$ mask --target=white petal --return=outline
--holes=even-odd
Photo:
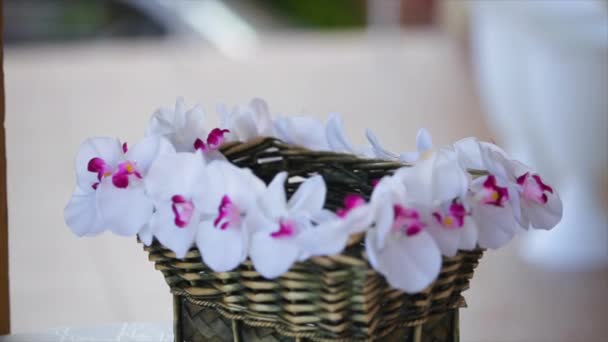
[[[230,271],[237,267],[246,257],[248,241],[246,232],[240,227],[229,227],[223,230],[215,227],[212,221],[204,221],[200,224],[199,233],[196,238],[196,242],[204,262],[212,269],[217,272],[225,272]]]
[[[138,237],[143,244],[149,247],[152,243],[154,235],[152,228],[149,223],[146,223],[138,233]]]
[[[268,186],[264,194],[261,198],[261,206],[266,214],[270,219],[277,220],[287,215],[287,210],[285,188],[285,184],[288,174],[287,172],[279,172],[274,178]]]
[[[368,140],[372,146],[373,149],[377,158],[393,160],[400,158],[397,155],[393,153],[388,151],[382,147],[378,139],[373,132],[369,129],[367,129],[366,132],[366,136]]]
[[[191,220],[187,226],[182,228],[175,225],[175,217],[171,206],[171,202],[157,203],[157,209],[150,221],[150,228],[157,240],[163,245],[175,253],[177,258],[182,259],[193,245],[199,222],[196,218],[197,216],[193,215]]]
[[[97,173],[88,171],[88,164],[91,159],[96,158],[100,158],[104,160],[104,162],[112,167],[116,167],[119,161],[123,159],[122,147],[117,139],[106,137],[100,137],[98,138],[89,138],[80,145],[75,162],[77,181],[78,186],[82,189],[89,189],[95,183],[99,182]]]
[[[442,254],[449,257],[453,256],[457,253],[460,241],[460,229],[444,228],[435,222],[433,222],[426,227],[427,231],[434,239]]]
[[[482,158],[479,142],[476,137],[469,137],[460,140],[453,144],[454,148],[463,167],[468,169],[479,170],[484,170],[485,168]]]
[[[398,179],[405,186],[408,201],[427,206],[431,206],[433,191],[433,174],[434,158],[420,159],[414,166],[401,168],[395,172],[394,178]]]
[[[391,230],[394,222],[394,213],[393,206],[391,202],[386,201],[385,203],[380,202],[376,207],[375,228],[371,231],[376,235],[374,241],[378,244],[374,247],[377,249],[382,249],[385,245],[385,241]]]
[[[512,214],[511,208],[507,205],[504,207],[498,207],[491,205],[481,205],[474,206],[472,214],[478,228],[479,232],[478,242],[480,247],[496,249],[501,247],[511,240],[514,236],[517,230],[517,224]]]
[[[256,119],[257,133],[260,136],[273,136],[273,125],[268,105],[263,99],[255,98],[250,101],[250,106],[254,111],[256,115]]]
[[[345,218],[343,218],[344,224],[348,229],[349,234],[353,234],[365,231],[372,225],[375,216],[376,214],[374,205],[366,204],[353,209],[349,212]]]
[[[261,231],[253,235],[250,246],[250,258],[256,270],[265,278],[272,279],[277,277],[288,271],[294,262],[298,259],[300,252],[298,247],[293,239],[287,238],[275,238],[271,237],[270,233],[266,231]]]
[[[290,117],[283,117],[275,119],[275,128],[281,139],[289,143],[307,148],[313,150],[329,150],[329,145],[327,144],[327,140],[323,123],[315,118],[302,116],[292,116]]]
[[[333,212],[327,209],[322,209],[322,210],[314,214],[311,218],[314,222],[318,223],[322,223],[330,220],[334,220],[338,218],[338,216]]]
[[[175,149],[171,143],[166,138],[158,136],[150,136],[143,139],[131,148],[129,150],[126,154],[126,159],[135,162],[139,171],[144,175],[146,174],[152,163],[158,156],[166,154],[175,154]]]
[[[174,122],[174,127],[179,128],[177,129],[184,127],[186,122],[185,121],[186,107],[185,102],[183,97],[177,97],[174,112],[174,118],[173,116]]]
[[[458,160],[455,152],[444,149],[437,152],[433,167],[432,175],[433,191],[433,200],[441,203],[455,199],[465,195],[468,191],[470,180],[470,176],[466,171],[462,169]]]
[[[287,118],[281,117],[277,117],[273,122],[274,130],[276,138],[288,143],[291,143],[290,139],[291,139],[289,132],[289,122]]]
[[[507,182],[514,181],[514,175],[508,172],[506,167],[509,162],[504,155],[497,151],[491,148],[487,145],[480,144],[482,158],[484,163],[485,169],[487,169],[489,173],[494,175],[502,180]]]
[[[199,154],[181,152],[174,154],[168,154],[160,155],[153,163],[144,179],[146,190],[150,197],[156,201],[169,200],[172,196],[177,195],[197,194],[203,192],[201,185],[203,174],[203,160]]]
[[[261,210],[250,210],[246,215],[244,219],[244,228],[248,231],[250,235],[256,232],[260,231],[273,232],[280,228],[277,225],[277,219],[273,219],[269,217]]]
[[[416,137],[416,141],[417,151],[421,153],[431,149],[433,145],[431,136],[427,129],[422,128],[418,130]]]
[[[316,175],[309,178],[300,185],[294,194],[293,194],[288,203],[288,209],[290,213],[301,213],[306,214],[311,217],[321,210],[324,204],[327,190],[324,180],[321,175]]]
[[[146,196],[143,185],[130,185],[124,189],[115,187],[109,179],[100,184],[97,190],[97,204],[101,217],[109,229],[116,234],[126,236],[134,236],[149,221],[154,209],[153,205],[150,199]]]
[[[204,214],[216,214],[219,205],[223,196],[226,195],[243,211],[256,207],[258,198],[266,188],[264,183],[248,169],[242,169],[228,162],[218,161],[213,161],[205,168],[202,188],[204,189],[204,194],[205,200],[202,202]]]
[[[420,158],[420,154],[417,152],[404,152],[399,155],[399,160],[405,163],[409,164],[413,164]]]
[[[100,214],[107,227],[115,234],[126,236],[133,236],[147,223],[154,209],[152,202],[145,193],[143,185],[136,186],[130,185],[128,188],[122,189],[116,187],[108,180],[101,183],[97,189],[97,205]]]
[[[386,244],[384,248],[376,252],[377,263],[378,265],[377,270],[384,275],[391,286],[409,293],[414,293],[422,291],[432,283],[437,277],[441,269],[442,259],[440,251],[431,236],[424,231],[414,236],[408,238],[405,234],[397,233],[391,234],[391,238],[386,240]]]
[[[520,197],[521,195],[518,188],[515,184],[502,184],[502,181],[499,181],[499,186],[503,186],[507,187],[509,196],[509,204],[512,210],[512,213],[517,223],[523,228],[527,230],[530,226],[530,221],[528,217],[527,213],[522,206],[522,201]]]
[[[349,237],[349,233],[343,222],[337,221],[329,221],[323,224],[305,230],[298,235],[297,242],[301,250],[309,256],[335,255],[341,253],[345,247]]]
[[[97,209],[96,200],[96,193],[91,188],[91,191],[83,191],[77,187],[74,191],[70,200],[64,210],[65,222],[76,236],[91,236],[101,233],[105,227]]]
[[[407,198],[406,193],[406,188],[404,183],[399,175],[400,171],[398,170],[394,176],[386,176],[382,178],[374,188],[371,196],[370,203],[378,203],[385,200],[384,197],[391,201],[390,205],[395,204],[404,204]]]
[[[177,126],[176,130],[172,136],[172,141],[178,152],[195,152],[194,144],[197,139],[206,139],[208,132],[205,128],[204,123],[204,113],[202,109],[198,104],[193,108],[184,114],[184,122],[182,126]]]
[[[457,249],[466,250],[472,250],[476,248],[478,239],[478,229],[472,217],[466,216],[463,227],[460,228],[460,241]]]
[[[552,228],[558,224],[562,217],[563,213],[563,207],[562,202],[556,191],[554,194],[548,194],[548,202],[543,205],[532,203],[527,205],[527,214],[533,227],[537,229],[543,229],[547,230]]]
[[[145,132],[145,136],[163,136],[169,134],[171,134],[174,130],[173,122],[174,118],[174,114],[172,110],[168,108],[164,107],[158,109],[152,114]]]
[[[257,128],[255,120],[252,113],[247,112],[245,113],[240,113],[235,119],[233,125],[234,132],[236,135],[239,141],[248,141],[256,137],[257,137]]]
[[[332,151],[346,153],[354,153],[354,150],[347,137],[346,136],[341,116],[338,114],[332,114],[327,122],[326,129],[326,134],[329,146]]]
[[[228,162],[227,158],[218,150],[210,150],[212,151],[207,151],[203,153],[202,151],[198,151],[195,153],[202,155],[203,159],[205,162],[205,164],[210,163],[213,161],[221,161]]]

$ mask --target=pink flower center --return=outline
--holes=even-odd
[[[285,219],[280,219],[279,222],[279,230],[270,234],[272,238],[281,238],[290,237],[294,235],[296,231],[295,224],[293,221]]]
[[[343,218],[352,210],[365,204],[365,200],[360,195],[354,194],[348,194],[344,199],[344,207],[340,209],[337,210],[336,213],[339,217]]]
[[[189,223],[193,215],[194,209],[194,205],[192,201],[187,199],[183,196],[179,195],[174,195],[171,200],[172,200],[172,209],[175,217],[174,222],[177,227],[182,228],[186,227]]]
[[[553,193],[553,189],[549,186],[544,183],[539,175],[536,174],[532,175],[528,172],[525,173],[517,178],[517,184],[521,187],[522,193],[523,198],[529,201],[535,202],[539,204],[546,204],[548,200],[547,193]]]
[[[132,175],[138,179],[142,179],[142,176],[137,168],[135,163],[130,161],[126,161],[118,164],[118,171],[116,171],[112,177],[112,183],[118,188],[124,188],[128,187],[129,183],[129,176]]]
[[[421,232],[426,225],[421,221],[419,213],[417,210],[404,207],[400,205],[394,205],[394,220],[392,228],[393,229],[404,233],[408,236],[414,236]]]
[[[467,214],[465,207],[460,203],[454,201],[448,208],[447,212],[437,211],[433,212],[433,216],[439,224],[446,228],[459,228],[463,227],[465,217]]]
[[[102,178],[111,176],[113,172],[111,167],[101,158],[95,157],[88,162],[87,169],[90,172],[97,173],[97,178],[99,182],[92,183],[92,188],[96,190],[99,185],[99,183],[102,179]]]
[[[198,137],[194,143],[195,150],[200,150],[204,152],[214,151],[219,149],[223,143],[224,143],[225,139],[224,135],[230,132],[230,131],[226,129],[215,128],[207,135],[206,143]]]
[[[129,184],[129,176],[132,175],[139,179],[143,178],[136,166],[136,163],[131,161],[126,161],[119,164],[115,173],[113,168],[101,158],[95,157],[88,162],[87,169],[89,172],[93,172],[97,174],[97,178],[99,181],[92,184],[92,188],[96,190],[101,182],[102,178],[112,176],[112,183],[118,188],[126,188]]]
[[[483,184],[483,188],[480,193],[480,197],[481,203],[486,204],[493,205],[499,207],[503,207],[505,202],[509,199],[509,194],[507,188],[498,186],[495,175],[488,175],[486,179]]]
[[[232,202],[228,196],[224,195],[218,208],[218,215],[214,221],[214,225],[217,229],[218,226],[222,231],[226,229],[230,226],[235,226],[240,224],[241,218],[241,213],[238,207],[234,204]]]

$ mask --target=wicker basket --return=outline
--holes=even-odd
[[[157,243],[145,248],[156,268],[162,272],[174,296],[175,341],[442,341],[458,341],[458,309],[466,304],[461,294],[467,287],[483,250],[460,251],[455,257],[444,258],[441,272],[437,280],[421,293],[409,295],[389,287],[384,278],[371,268],[366,258],[362,234],[352,235],[345,251],[339,255],[312,258],[296,264],[278,279],[269,280],[260,276],[248,260],[231,272],[215,273],[202,262],[198,250],[192,248],[184,259],[177,259],[173,253]],[[275,139],[268,138],[244,143],[232,143],[224,145],[221,152],[236,165],[249,168],[267,183],[280,171],[289,171],[289,176],[306,178],[316,174],[322,175],[328,187],[326,208],[333,210],[340,207],[345,194],[356,193],[367,198],[371,194],[373,181],[402,166],[398,163],[379,160],[362,159],[352,155],[313,151],[289,145]],[[289,196],[298,186],[290,183],[286,188]]]

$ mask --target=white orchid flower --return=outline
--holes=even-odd
[[[531,226],[538,229],[551,229],[561,220],[563,213],[563,206],[560,198],[557,192],[543,180],[541,176],[526,165],[518,161],[510,159],[504,154],[486,145],[479,145],[484,163],[489,173],[494,175],[504,183],[509,192],[509,201],[512,208],[516,220],[523,228],[527,229]]]
[[[205,169],[205,174],[203,184],[205,198],[203,204],[203,218],[196,238],[196,242],[204,262],[212,269],[217,272],[225,272],[234,269],[247,257],[250,231],[245,223],[246,216],[258,210],[257,203],[258,196],[265,190],[265,184],[248,169],[241,169],[228,162],[220,161],[212,161]]]
[[[508,184],[505,180],[506,173],[504,169],[485,159],[490,157],[490,150],[492,156],[506,157],[506,153],[496,145],[486,142],[480,142],[476,138],[470,137],[458,141],[452,145],[462,166],[467,169],[488,171],[488,175],[478,177],[470,184],[468,199],[478,230],[478,243],[480,247],[496,249],[501,247],[511,240],[517,232],[518,226],[514,212],[514,205],[518,206],[517,200],[518,198],[516,189]],[[487,151],[486,156],[482,155],[482,149]]]
[[[474,188],[480,188],[480,184],[487,182],[485,194],[492,194],[505,193],[499,197],[508,203],[518,224],[526,229],[532,227],[542,229],[551,229],[560,221],[563,213],[563,208],[561,200],[557,192],[542,179],[540,175],[519,161],[513,160],[499,147],[491,143],[479,141],[473,137],[460,140],[453,145],[456,150],[462,163],[468,168],[478,170],[487,170],[491,177],[482,177]],[[506,190],[490,190],[494,186],[502,187]]]
[[[151,167],[145,180],[146,191],[154,203],[155,211],[148,224],[139,234],[140,239],[147,245],[151,243],[153,237],[176,254],[177,258],[183,258],[194,243],[201,218],[203,197],[205,192],[202,183],[204,175],[204,159],[194,153],[181,152],[172,154],[166,154],[158,158]]]
[[[220,126],[227,129],[232,133],[229,135],[232,140],[246,142],[258,137],[268,137],[273,136],[273,125],[268,105],[263,99],[255,98],[250,101],[249,106],[241,107],[236,107],[231,113],[224,105],[218,106],[218,111],[220,115]]]
[[[75,161],[77,180],[77,186],[72,197],[64,211],[66,223],[77,236],[100,234],[106,228],[119,235],[131,236],[136,234],[149,219],[152,214],[153,208],[152,203],[145,194],[142,180],[146,175],[151,164],[158,156],[168,153],[175,153],[174,149],[166,139],[158,137],[147,137],[130,149],[125,144],[121,145],[117,139],[111,138],[88,138],[80,147]]]
[[[207,160],[221,159],[225,159],[218,150],[226,139],[225,135],[231,132],[226,129],[215,128],[208,132],[204,125],[205,117],[203,110],[198,104],[187,111],[183,98],[178,98],[174,109],[162,108],[153,113],[145,133],[146,136],[164,136],[172,143],[178,152],[188,152],[201,151]]]
[[[386,176],[379,181],[372,194],[371,203],[375,211],[375,227],[367,232],[365,242],[366,251],[371,265],[380,273],[384,275],[391,286],[409,293],[419,292],[431,284],[439,274],[442,262],[441,253],[434,239],[426,230],[429,223],[428,218],[424,217],[422,211],[414,207],[403,183],[398,177]]]
[[[304,116],[287,116],[285,117],[279,117],[274,120],[274,124],[275,136],[286,143],[307,148],[311,150],[320,151],[329,151],[330,149],[326,135],[326,129],[324,124],[319,120],[315,118]]]
[[[443,255],[451,257],[455,255],[459,249],[468,250],[473,250],[477,246],[478,231],[468,202],[468,190],[470,183],[470,176],[460,165],[457,155],[453,150],[443,148],[418,161],[414,166],[401,168],[395,173],[395,177],[401,180],[406,187],[410,200],[414,206],[420,209],[422,215],[426,217],[427,231],[433,236]]]
[[[250,257],[254,266],[259,273],[266,278],[275,278],[286,272],[296,260],[302,260],[314,255],[333,255],[341,252],[344,248],[348,239],[348,232],[341,221],[330,217],[326,222],[314,222],[314,218],[322,212],[326,194],[326,186],[321,176],[314,176],[303,182],[287,202],[284,185],[288,175],[285,171],[277,174],[260,199],[260,210],[248,217],[250,227],[257,227],[253,232],[250,245]]]
[[[426,129],[422,128],[418,130],[416,137],[416,151],[408,152],[404,152],[398,155],[383,148],[375,134],[369,129],[366,130],[366,136],[372,147],[373,152],[376,157],[381,159],[396,160],[406,163],[410,163],[412,164],[419,160],[422,156],[432,149],[433,145],[430,133]]]
[[[196,139],[206,135],[204,124],[205,116],[201,107],[197,105],[190,109],[187,109],[183,98],[179,97],[176,101],[174,109],[164,107],[160,108],[153,113],[151,117],[145,133],[146,136],[164,136],[172,143],[178,152],[193,152]]]

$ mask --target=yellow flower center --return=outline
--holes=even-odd
[[[446,226],[452,226],[454,222],[452,217],[450,216],[446,216],[443,221],[443,224]]]

